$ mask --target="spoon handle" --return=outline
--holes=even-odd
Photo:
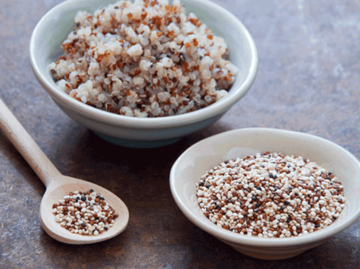
[[[48,186],[55,177],[61,176],[61,174],[27,132],[3,102],[0,98],[0,128],[20,153],[45,185]]]

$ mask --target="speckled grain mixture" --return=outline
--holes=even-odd
[[[267,152],[261,156],[260,152],[254,156],[225,161],[204,174],[197,185],[197,197],[202,212],[215,224],[225,229],[243,235],[274,238],[279,238],[299,236],[317,231],[331,225],[339,216],[345,205],[345,200],[341,183],[332,173],[327,171],[313,162],[300,156],[286,156],[280,153],[273,153]]]
[[[238,70],[232,63],[224,58],[228,53],[227,45],[223,38],[213,35],[210,29],[204,24],[192,13],[186,15],[185,8],[178,0],[174,0],[173,5],[169,4],[168,0],[137,0],[133,3],[129,1],[119,1],[91,14],[80,10],[75,17],[76,28],[61,45],[64,53],[57,61],[49,65],[50,70],[59,87],[72,97],[84,103],[103,110],[127,116],[144,117],[158,117],[176,115],[194,111],[208,106],[225,96],[233,83]]]
[[[95,193],[92,189],[85,192],[77,191],[71,192],[53,205],[52,213],[55,215],[55,221],[63,227],[73,233],[83,235],[98,235],[112,227],[116,218],[120,216],[114,212],[116,211],[106,202],[104,197],[102,197],[100,193]]]

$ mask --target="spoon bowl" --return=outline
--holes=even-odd
[[[48,235],[61,242],[71,244],[88,244],[95,243],[107,240],[116,236],[123,232],[127,226],[129,218],[129,212],[125,204],[121,199],[111,192],[100,186],[99,185],[71,177],[66,176],[62,176],[51,182],[42,199],[40,207],[40,221],[41,225]],[[60,224],[55,221],[55,217],[52,211],[52,205],[64,196],[69,194],[69,192],[90,190],[93,189],[96,193],[100,193],[111,206],[119,216],[115,221],[112,228],[96,236],[91,236],[75,234],[60,226]]]
[[[49,236],[61,242],[71,244],[89,244],[104,241],[119,235],[127,226],[129,218],[129,212],[125,204],[121,199],[111,192],[100,186],[83,180],[62,175],[45,155],[40,148],[30,136],[7,107],[0,98],[0,128],[13,144],[36,173],[47,188],[40,205],[40,222],[43,228]],[[65,196],[71,192],[89,190],[92,189],[96,192],[100,193],[119,216],[115,221],[112,227],[106,231],[98,235],[83,235],[75,234],[64,228],[60,224],[55,222],[55,216],[52,212],[52,206]]]

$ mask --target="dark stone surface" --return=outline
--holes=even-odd
[[[112,240],[94,245],[80,246],[66,245],[53,240],[42,229],[39,222],[39,206],[45,188],[35,174],[1,132],[0,139],[0,268],[186,268],[360,268],[360,220],[321,246],[292,259],[281,261],[261,261],[242,255],[190,223],[175,205],[169,189],[169,172],[174,161],[186,148],[203,138],[228,130],[247,127],[273,127],[310,133],[330,140],[342,146],[360,158],[360,93],[359,89],[360,57],[360,4],[355,0],[301,0],[295,1],[247,0],[219,0],[215,1],[235,14],[248,28],[255,40],[259,54],[259,71],[255,84],[248,94],[238,103],[217,123],[170,146],[155,150],[132,150],[108,144],[86,129],[71,120],[58,109],[36,81],[31,71],[28,58],[28,44],[31,33],[41,16],[62,0],[0,0],[0,96],[34,139],[63,174],[89,180],[111,190],[122,198],[130,210],[130,222],[125,232]]]

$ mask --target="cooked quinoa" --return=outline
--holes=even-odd
[[[180,0],[174,0],[171,6],[167,0],[135,0],[134,2],[128,1],[121,1],[98,10],[92,14],[80,10],[75,17],[76,29],[69,34],[66,40],[62,42],[63,55],[49,65],[50,71],[57,84],[63,91],[79,101],[103,110],[127,116],[144,117],[157,117],[177,115],[207,107],[225,96],[233,83],[238,70],[229,60],[225,59],[228,53],[227,45],[222,37],[215,36],[207,26],[199,21],[195,14],[186,15],[184,5],[181,5]]]

